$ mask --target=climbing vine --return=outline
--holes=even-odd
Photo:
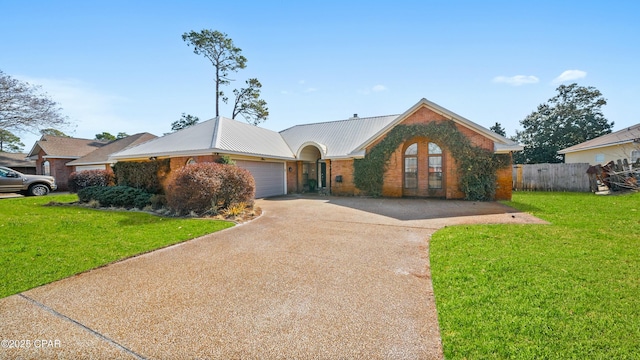
[[[399,125],[392,129],[382,141],[374,146],[363,158],[354,160],[354,182],[356,187],[372,196],[380,196],[382,192],[383,177],[389,159],[400,145],[411,138],[419,136],[426,137],[448,149],[457,162],[459,174],[459,188],[465,195],[465,199],[483,201],[494,199],[496,190],[497,170],[508,165],[510,160],[509,155],[500,155],[473,145],[455,126],[453,120],[448,122],[408,125]]]

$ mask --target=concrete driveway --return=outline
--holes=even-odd
[[[431,234],[444,225],[475,223],[537,223],[538,219],[499,204],[432,200],[323,197],[308,198],[291,196],[257,201],[264,213],[261,217],[249,223],[91,271],[0,300],[0,358],[232,359],[309,359],[385,358],[394,359],[441,359],[442,351],[429,266],[429,239]]]

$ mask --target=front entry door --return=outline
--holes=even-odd
[[[320,179],[319,184],[320,188],[326,188],[326,163],[324,162],[320,162],[320,169],[319,174],[320,172]]]

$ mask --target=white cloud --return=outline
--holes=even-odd
[[[369,88],[361,89],[357,91],[359,94],[368,95],[372,92],[379,92],[386,91],[387,89],[387,87],[383,85],[379,84]]]
[[[311,87],[306,89],[302,92],[307,93],[315,92],[319,89]]]
[[[577,70],[567,70],[563,72],[551,82],[554,84],[557,84],[578,79],[585,78],[587,74],[585,71]]]
[[[505,83],[514,86],[520,86],[526,84],[534,84],[539,82],[539,78],[535,76],[531,75],[518,75],[509,77],[505,76],[500,76],[494,77],[492,81],[496,83]]]

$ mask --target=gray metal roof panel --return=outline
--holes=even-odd
[[[303,144],[310,142],[315,142],[326,147],[326,157],[347,157],[361,144],[370,138],[387,125],[397,118],[398,115],[385,116],[361,118],[352,118],[343,120],[301,125],[294,126],[288,129],[279,132],[289,145],[293,152],[297,154]]]

